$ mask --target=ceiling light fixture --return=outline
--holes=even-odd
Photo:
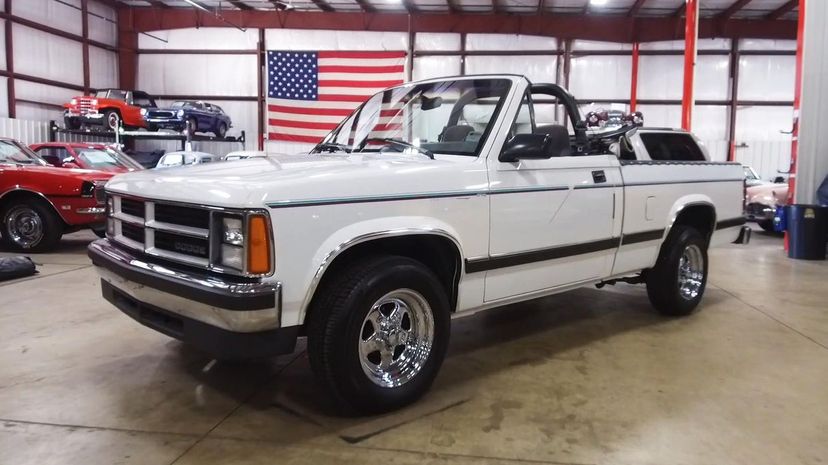
[[[219,10],[213,11],[210,10],[200,3],[194,0],[183,0],[187,3],[200,10],[213,14],[216,18],[225,23],[238,29],[243,32],[245,32],[246,28],[241,27],[233,23],[222,16],[218,11]]]
[[[603,6],[607,4],[608,0],[590,0],[590,4],[593,6]]]

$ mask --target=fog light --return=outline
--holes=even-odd
[[[244,269],[244,248],[231,245],[222,244],[221,249],[221,255],[220,264],[223,266],[235,269],[241,271]]]

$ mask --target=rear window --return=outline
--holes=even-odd
[[[689,134],[681,133],[641,133],[640,136],[652,160],[665,161],[705,161],[704,155],[696,142]]]

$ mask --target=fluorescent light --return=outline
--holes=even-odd
[[[594,6],[603,6],[607,4],[608,0],[590,0],[590,4]]]

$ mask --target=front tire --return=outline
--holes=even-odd
[[[682,316],[691,314],[696,308],[701,300],[706,287],[708,270],[707,241],[697,229],[685,225],[676,225],[671,230],[661,250],[655,267],[647,272],[646,283],[648,296],[653,306],[662,314],[672,316]]]
[[[113,110],[107,110],[104,116],[104,122],[105,126],[108,130],[113,132],[118,131],[121,121],[121,115],[117,111]]]
[[[2,210],[2,240],[5,246],[13,251],[28,252],[42,252],[55,248],[63,234],[63,224],[55,212],[47,205],[38,201],[24,200],[10,205]]]
[[[186,129],[189,135],[193,136],[196,132],[198,129],[198,123],[196,119],[192,117],[187,120],[186,127]]]
[[[317,378],[327,390],[341,411],[350,413],[373,414],[397,409],[415,401],[429,389],[444,359],[450,332],[450,309],[445,290],[435,275],[420,262],[401,256],[385,256],[362,260],[339,272],[333,281],[327,283],[314,300],[308,319],[308,351],[312,368]]]

